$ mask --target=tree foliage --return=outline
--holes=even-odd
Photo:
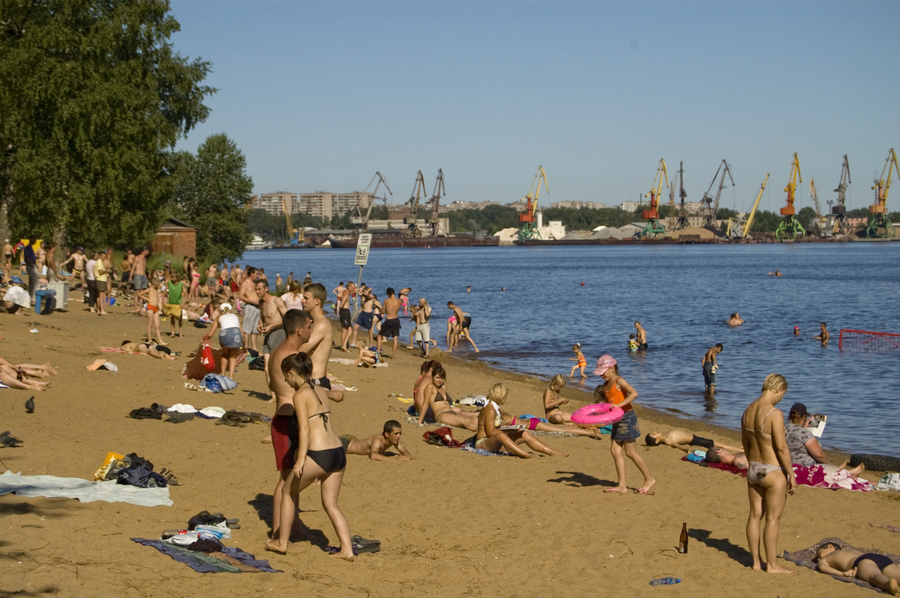
[[[196,156],[186,152],[178,153],[173,160],[173,176],[175,183],[173,214],[197,228],[197,253],[202,259],[217,262],[225,259],[234,260],[242,254],[250,239],[247,229],[249,213],[248,205],[252,188],[252,180],[246,173],[246,159],[234,143],[225,134],[217,134],[209,137],[198,149]]]
[[[209,115],[203,100],[216,90],[201,84],[211,68],[206,61],[190,61],[174,52],[168,38],[179,29],[166,0],[3,0],[0,18],[0,141],[4,155],[0,178],[0,233],[8,226],[16,236],[51,235],[59,242],[76,241],[86,244],[140,243],[148,241],[164,216],[164,207],[171,190],[167,167],[176,141]]]

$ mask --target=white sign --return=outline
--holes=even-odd
[[[355,264],[361,266],[365,266],[367,262],[372,236],[370,233],[364,233],[359,235],[356,251]]]

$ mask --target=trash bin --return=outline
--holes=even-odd
[[[52,313],[56,305],[56,291],[51,289],[43,289],[35,292],[35,313],[41,315],[46,315]]]
[[[54,290],[56,294],[57,307],[64,310],[67,309],[68,298],[70,287],[70,283],[67,281],[55,281],[48,284],[48,289]]]

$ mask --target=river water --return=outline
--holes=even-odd
[[[758,395],[764,377],[772,371],[785,375],[790,388],[781,405],[786,412],[794,402],[804,402],[810,411],[829,415],[821,443],[827,448],[855,453],[876,453],[900,457],[900,437],[894,429],[900,419],[900,349],[877,352],[838,350],[840,329],[900,333],[900,243],[825,243],[819,244],[498,247],[442,249],[373,249],[361,276],[383,300],[385,287],[412,287],[411,302],[424,295],[433,306],[432,335],[443,349],[448,299],[473,316],[472,335],[480,350],[477,359],[502,369],[546,377],[570,371],[571,344],[580,341],[589,363],[588,374],[600,356],[608,352],[619,361],[621,374],[636,388],[640,405],[736,429],[745,406]],[[264,267],[273,286],[276,272],[301,278],[309,271],[330,290],[341,280],[357,280],[360,273],[353,250],[249,250],[240,263]],[[706,349],[722,342],[715,400],[706,400],[700,362]],[[636,319],[647,329],[649,351],[629,353],[626,347]],[[827,347],[812,339],[826,321],[833,340]],[[736,310],[747,322],[739,328],[729,328],[724,321]],[[470,346],[465,342],[459,355],[475,358]],[[600,381],[592,375],[582,385],[589,390]],[[411,324],[403,319],[403,340],[407,341]],[[767,276],[777,268],[783,277]]]

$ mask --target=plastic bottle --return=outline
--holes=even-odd
[[[678,552],[684,554],[688,553],[688,536],[687,531],[686,522],[684,522],[681,532],[678,547]]]
[[[660,585],[671,585],[676,584],[681,582],[681,579],[677,578],[669,577],[663,577],[665,578],[653,579],[648,583],[653,586]]]

